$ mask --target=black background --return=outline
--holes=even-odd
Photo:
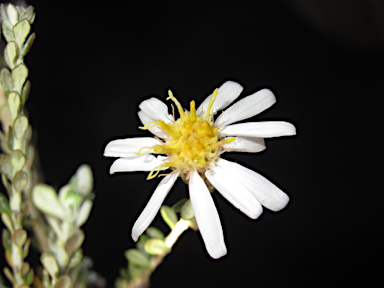
[[[380,123],[377,108],[382,93],[384,49],[383,6],[377,1],[327,1],[279,1],[231,2],[213,4],[190,2],[151,2],[130,3],[106,2],[101,5],[79,1],[75,4],[57,1],[30,1],[38,13],[32,29],[37,33],[36,41],[26,60],[33,86],[27,105],[31,122],[38,136],[40,159],[47,183],[57,188],[63,186],[81,163],[91,164],[94,173],[96,198],[90,219],[83,227],[86,234],[83,252],[94,260],[94,269],[105,277],[112,288],[119,269],[127,265],[122,252],[135,245],[130,236],[132,226],[149,199],[159,180],[145,181],[146,173],[118,173],[110,177],[108,172],[113,159],[102,157],[105,145],[111,140],[148,134],[138,129],[138,104],[152,95],[164,100],[170,88],[186,108],[193,98],[198,104],[217,87],[227,80],[237,81],[245,87],[242,97],[266,87],[274,90],[278,102],[269,109],[248,121],[271,120],[289,121],[297,127],[298,136],[267,140],[267,150],[258,154],[225,153],[225,158],[235,160],[259,172],[283,189],[291,198],[289,205],[279,213],[267,211],[256,221],[250,220],[217,193],[213,195],[224,229],[228,255],[215,261],[208,256],[199,233],[188,231],[175,246],[172,253],[152,276],[152,287],[232,287],[331,286],[338,286],[350,282],[368,285],[378,276],[376,261],[382,260],[383,252],[375,248],[383,222],[380,217],[379,187],[374,189],[380,167],[370,172],[379,155],[372,152],[381,131],[374,124]],[[179,180],[164,203],[171,205],[188,194],[187,187]],[[154,224],[168,234],[166,225],[157,217]]]

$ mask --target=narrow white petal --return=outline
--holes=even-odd
[[[167,139],[168,138],[168,134],[165,133],[159,126],[155,126],[155,127],[148,129],[151,133],[158,137],[163,139]],[[153,119],[149,116],[143,111],[139,111],[138,114],[138,116],[144,126],[149,122],[154,121],[152,122],[156,122],[160,119]]]
[[[214,116],[217,112],[217,111],[221,110],[225,108],[233,102],[241,93],[243,89],[241,85],[236,82],[232,81],[227,81],[219,87],[218,93],[216,96],[216,98],[212,107],[212,112]],[[212,94],[211,95],[207,97],[197,110],[197,114],[201,117],[205,115],[205,112],[209,104]]]
[[[217,161],[217,165],[223,168],[227,171],[242,183],[258,200],[262,205],[269,209],[273,211],[278,211],[282,209],[287,205],[289,201],[289,197],[281,190],[267,179],[254,171],[236,163],[221,158]]]
[[[267,121],[263,122],[250,122],[232,125],[222,128],[219,132],[221,136],[233,136],[256,137],[267,138],[285,136],[291,136],[296,134],[296,130],[294,125],[290,123],[282,121]]]
[[[226,255],[227,251],[224,241],[223,232],[219,216],[212,198],[208,189],[203,180],[195,170],[191,175],[189,182],[189,188],[190,198],[195,215],[196,220],[208,253],[212,258],[216,259]]]
[[[164,163],[161,158],[156,157],[150,154],[145,154],[147,155],[139,156],[133,156],[122,158],[116,159],[118,160],[114,161],[110,168],[110,174],[114,174],[116,172],[123,172],[146,171],[150,171],[154,168]]]
[[[211,169],[206,172],[205,175],[208,179],[211,184],[230,202],[237,208],[249,217],[255,219],[259,217],[263,211],[262,207],[260,203],[247,188],[240,183],[236,178],[224,169],[219,166],[212,165]]]
[[[268,89],[263,89],[255,93],[242,99],[224,111],[222,115],[217,119],[216,123],[216,127],[225,126],[254,116],[255,116],[273,105],[276,101],[274,94]]]
[[[143,111],[151,118],[155,121],[160,120],[164,121],[165,123],[169,123],[170,121],[168,112],[168,108],[166,104],[160,100],[154,97],[151,98],[143,101],[139,106],[139,108]]]
[[[243,152],[254,153],[262,151],[266,149],[265,142],[263,138],[258,138],[246,137],[238,136],[240,137],[236,137],[236,140],[230,143],[223,145],[222,147],[227,149],[230,152]]]
[[[134,156],[142,147],[151,147],[156,145],[160,145],[161,143],[160,141],[154,138],[150,137],[139,137],[135,138],[131,138],[114,140],[108,143],[106,147],[104,152],[104,156],[111,157],[130,157]]]
[[[159,210],[165,198],[174,184],[179,174],[170,174],[164,177],[157,187],[149,201],[137,220],[134,224],[132,230],[132,237],[134,241],[137,241],[140,236],[148,227],[155,217]]]

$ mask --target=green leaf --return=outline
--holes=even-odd
[[[134,248],[126,251],[125,252],[125,256],[130,263],[140,267],[147,268],[151,267],[150,266],[150,261],[147,256],[140,251],[141,250],[135,249]]]
[[[1,154],[0,157],[0,170],[1,174],[2,174],[6,175],[9,180],[13,179],[13,170],[11,162],[11,157],[8,155]]]
[[[15,37],[15,41],[17,45],[21,48],[31,29],[31,26],[28,20],[26,19],[24,19],[20,21],[13,27],[13,32]]]
[[[15,42],[8,42],[4,52],[4,57],[7,64],[11,69],[13,69],[15,65],[15,62],[18,56],[18,48]]]
[[[25,244],[23,248],[22,254],[22,258],[24,259],[28,256],[29,252],[30,245],[31,243],[31,239],[28,239]]]
[[[3,23],[2,30],[3,34],[5,38],[8,43],[14,41],[15,41],[15,40],[12,29],[11,29]]]
[[[26,283],[27,287],[29,287],[33,282],[34,277],[34,273],[33,269],[30,269],[28,273],[25,277],[24,279]]]
[[[41,263],[42,263],[44,268],[49,274],[53,279],[55,279],[57,274],[59,271],[59,267],[57,262],[55,258],[52,254],[48,253],[43,253],[40,258]]]
[[[8,69],[6,68],[4,68],[1,70],[0,79],[1,82],[0,82],[3,87],[3,88],[7,94],[14,90],[13,83],[11,77],[11,75]]]
[[[89,165],[83,164],[77,169],[77,170],[74,176],[73,175],[70,181],[70,184],[76,192],[86,196],[93,190],[93,178],[92,171]]]
[[[152,239],[147,240],[144,246],[146,251],[150,254],[153,255],[163,255],[168,253],[172,250],[170,248],[166,246],[164,240],[152,238]]]
[[[188,199],[182,207],[181,210],[180,214],[181,218],[185,219],[186,220],[190,220],[194,218],[195,217],[193,208],[190,200]]]
[[[17,139],[21,141],[23,138],[28,127],[29,123],[29,121],[27,117],[23,115],[20,115],[15,119],[13,127],[14,135]]]
[[[13,4],[8,4],[6,11],[9,21],[12,26],[16,24],[18,21],[18,12]]]
[[[28,182],[28,175],[26,172],[21,170],[22,171],[17,172],[14,178],[13,179],[13,185],[15,189],[17,192],[21,193],[26,186]]]
[[[34,15],[34,7],[32,6],[30,6],[21,13],[20,14],[19,18],[20,20],[27,19],[31,24],[33,23]]]
[[[67,275],[64,275],[60,277],[60,278],[56,283],[53,288],[71,288],[72,286],[72,282],[71,277]]]
[[[83,256],[83,254],[82,249],[79,249],[75,251],[71,257],[69,263],[69,267],[72,268],[80,264],[82,260]]]
[[[3,213],[4,212],[8,214],[9,215],[11,215],[11,212],[8,200],[6,196],[4,194],[0,193],[0,213]]]
[[[25,43],[22,48],[21,57],[25,57],[25,56],[30,50],[33,44],[36,37],[36,34],[34,33],[32,33],[28,38],[26,42]]]
[[[9,251],[12,251],[12,242],[10,234],[8,230],[7,229],[3,229],[2,237],[3,243],[4,248]]]
[[[14,232],[12,238],[13,238],[13,242],[20,248],[23,246],[27,239],[28,238],[27,233],[24,229],[20,228],[15,231]]]
[[[26,160],[24,154],[19,150],[15,150],[11,152],[11,163],[13,170],[13,175],[14,175],[19,171],[23,169]]]
[[[32,197],[33,201],[37,208],[43,212],[64,220],[66,219],[65,211],[63,207],[59,201],[55,190],[50,186],[43,184],[37,184],[33,189],[32,193]]]
[[[176,213],[180,213],[181,209],[181,208],[188,199],[186,198],[182,198],[184,199],[179,200],[177,203],[172,206],[172,208]]]
[[[77,227],[81,227],[87,220],[91,211],[93,204],[94,203],[90,200],[85,200],[81,206],[76,220],[76,225]]]
[[[81,229],[77,229],[73,235],[67,240],[64,247],[68,255],[71,256],[74,252],[80,248],[85,238],[83,231]]]
[[[160,210],[161,214],[162,217],[167,224],[171,229],[173,229],[178,220],[178,218],[176,214],[172,208],[168,206],[164,205],[162,205]]]
[[[150,227],[146,230],[146,234],[151,238],[163,239],[165,238],[163,232],[158,229],[154,227]]]
[[[1,212],[1,218],[4,224],[8,229],[10,231],[13,233],[13,226],[12,221],[10,217],[7,213],[3,212],[2,214]]]
[[[18,116],[21,105],[21,99],[18,92],[14,91],[13,91],[9,94],[8,99],[8,103],[11,113],[12,116],[12,120],[13,122],[16,118]]]
[[[28,69],[25,64],[21,63],[15,67],[11,72],[11,75],[15,90],[21,94],[22,88],[28,76]]]
[[[80,205],[83,199],[82,195],[79,194],[73,191],[72,187],[68,184],[60,188],[58,195],[59,195],[59,200],[62,205],[65,209],[67,211],[72,214],[77,213]]]

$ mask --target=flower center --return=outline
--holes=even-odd
[[[222,150],[221,146],[235,140],[235,138],[231,138],[220,141],[218,133],[219,128],[214,128],[213,117],[210,111],[217,95],[218,89],[216,89],[212,95],[211,99],[204,117],[205,118],[196,116],[195,101],[190,101],[190,111],[184,111],[180,104],[170,90],[168,99],[170,99],[174,102],[180,114],[180,118],[173,123],[167,124],[161,120],[154,122],[147,123],[142,129],[148,129],[159,125],[169,136],[164,145],[156,145],[152,147],[144,147],[136,154],[144,155],[140,153],[143,149],[150,149],[145,154],[152,150],[157,153],[169,155],[170,161],[154,168],[149,174],[147,179],[152,179],[164,168],[172,167],[183,175],[187,174],[195,169],[200,174],[204,173],[210,163],[215,160]]]

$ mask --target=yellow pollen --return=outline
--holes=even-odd
[[[166,100],[171,99],[175,104],[181,117],[173,123],[166,123],[160,120],[148,123],[140,129],[149,129],[155,126],[160,126],[169,136],[164,145],[156,145],[152,147],[142,147],[137,154],[142,155],[152,151],[161,154],[166,154],[171,160],[154,168],[149,174],[147,179],[151,179],[157,176],[161,169],[172,168],[185,175],[194,170],[201,174],[205,172],[209,164],[213,162],[221,154],[222,146],[236,140],[235,137],[224,139],[220,139],[218,131],[220,129],[214,127],[211,110],[219,89],[215,89],[213,93],[206,111],[204,118],[196,115],[195,101],[190,101],[190,111],[185,111],[169,89],[169,96]]]

